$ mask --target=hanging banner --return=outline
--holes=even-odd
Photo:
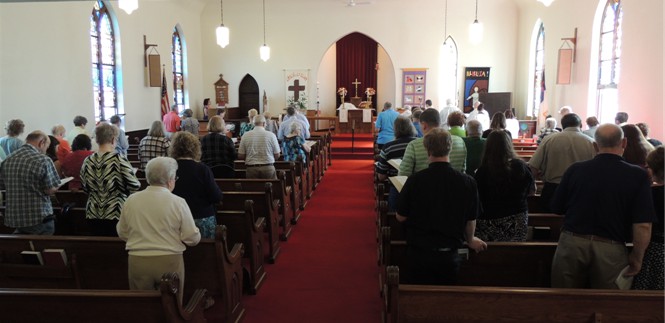
[[[464,113],[468,113],[472,111],[473,103],[479,100],[480,93],[488,93],[488,89],[490,73],[490,67],[465,67],[464,99],[463,105],[464,109]]]
[[[293,104],[300,109],[307,109],[308,105],[308,91],[309,69],[303,69],[299,70],[285,70],[285,89],[287,106]]]
[[[404,68],[402,81],[403,91],[402,89],[403,95],[402,103],[403,107],[409,107],[412,109],[417,107],[422,108],[424,107],[426,98],[426,80],[427,68]]]

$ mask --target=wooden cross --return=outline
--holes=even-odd
[[[296,101],[296,103],[299,99],[299,92],[305,90],[305,86],[300,86],[299,81],[299,79],[296,79],[293,84],[295,85],[293,85],[288,87],[288,90],[294,92],[294,101]]]
[[[358,97],[358,85],[362,84],[360,83],[362,82],[358,82],[357,78],[354,80],[356,81],[351,83],[355,85],[355,97]]]

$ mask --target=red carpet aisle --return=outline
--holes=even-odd
[[[242,297],[247,312],[244,322],[254,323],[265,322],[380,322],[381,301],[378,291],[372,181],[372,160],[351,160],[333,159],[333,166],[329,168],[314,194],[288,242],[282,244],[282,251],[275,265],[267,265],[267,280],[257,295]]]

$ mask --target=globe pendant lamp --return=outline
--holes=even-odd
[[[217,43],[221,48],[225,48],[229,43],[229,37],[230,33],[229,28],[224,25],[223,6],[223,0],[220,0],[221,14],[221,24],[216,29],[216,39]]]
[[[270,59],[270,48],[266,43],[266,32],[265,11],[265,0],[263,0],[263,14],[264,34],[264,42],[262,46],[260,48],[260,57],[264,62]]]
[[[477,17],[478,7],[478,0],[476,0],[476,5],[475,18],[474,22],[470,25],[469,33],[470,41],[472,44],[476,45],[482,42],[483,36],[483,27],[482,23],[479,22]]]

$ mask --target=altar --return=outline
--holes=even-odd
[[[356,133],[372,133],[373,109],[357,109],[353,104],[345,103],[338,108],[339,130],[342,133],[350,133],[353,128]]]

